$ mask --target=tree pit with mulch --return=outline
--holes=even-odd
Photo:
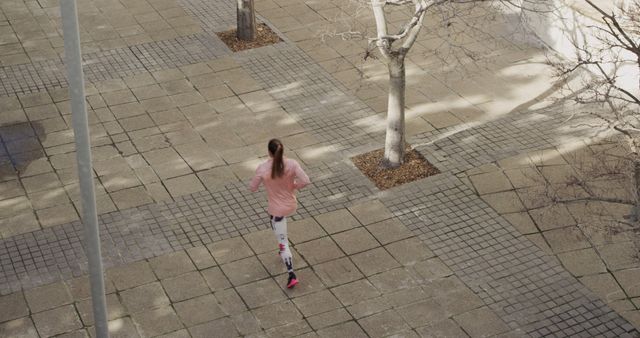
[[[396,168],[381,168],[381,164],[384,154],[384,149],[379,149],[350,158],[359,170],[360,169],[375,185],[379,190],[385,190],[407,183],[438,174],[440,171],[433,165],[426,160],[419,152],[408,147],[405,151],[405,162],[400,166]]]
[[[271,30],[269,26],[263,23],[259,23],[256,27],[256,38],[252,41],[239,40],[236,36],[236,29],[216,33],[221,40],[234,52],[271,45],[282,41],[278,35]]]

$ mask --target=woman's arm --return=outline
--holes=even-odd
[[[256,170],[256,172],[250,183],[249,187],[252,192],[257,192],[260,184],[262,181],[262,176],[260,172],[259,173],[260,168],[259,166]]]
[[[300,189],[306,186],[311,183],[309,178],[300,165],[296,161],[295,168],[295,178],[294,185],[295,189]]]

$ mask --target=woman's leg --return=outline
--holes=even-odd
[[[289,278],[287,283],[287,287],[292,287],[296,285],[298,281],[295,274],[293,270],[292,255],[289,246],[288,238],[287,233],[287,226],[286,217],[275,216],[271,216],[271,223],[278,242],[279,249],[279,253],[286,267],[289,274]]]
[[[288,272],[293,272],[292,256],[289,247],[288,239],[287,234],[287,226],[286,217],[272,216],[271,219],[272,229],[273,229],[278,242],[279,249],[279,253],[283,261],[287,268]]]

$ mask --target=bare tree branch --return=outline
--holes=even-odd
[[[604,21],[610,29],[609,33],[615,37],[622,45],[629,46],[630,50],[635,49],[637,55],[640,55],[637,44],[630,38],[625,30],[621,26],[614,14],[609,14],[605,12],[600,7],[596,5],[590,0],[585,0],[588,4],[602,15]],[[615,27],[615,31],[611,26],[612,23]],[[622,40],[625,39],[626,43]],[[621,39],[620,34],[622,37]]]

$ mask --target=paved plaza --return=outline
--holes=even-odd
[[[610,140],[587,140],[588,131],[565,124],[577,107],[559,100],[543,50],[513,38],[518,35],[505,23],[492,23],[487,41],[464,40],[465,47],[480,56],[479,66],[457,69],[430,52],[443,41],[427,33],[422,34],[407,58],[407,140],[443,173],[381,192],[357,170],[348,158],[383,146],[386,103],[386,69],[378,60],[364,60],[365,41],[345,40],[329,34],[337,19],[353,17],[353,9],[343,0],[256,0],[258,19],[268,24],[283,40],[275,45],[234,53],[214,34],[235,26],[234,0],[83,0],[78,2],[103,258],[105,264],[109,327],[112,337],[388,337],[508,337],[571,336],[640,337],[640,263],[637,237],[626,231],[611,233],[603,230],[608,219],[622,219],[630,210],[615,203],[554,203],[558,196],[579,198],[589,191],[625,197],[625,181],[591,179],[581,190],[567,184],[570,177],[586,175],[588,165],[600,164],[600,153],[613,156],[621,150]],[[90,337],[94,335],[80,212],[78,182],[57,0],[2,0],[0,8],[0,337]],[[265,194],[248,191],[248,182],[258,164],[266,158],[266,143],[272,136],[282,139],[288,156],[301,162],[313,183],[298,194],[300,207],[289,223],[289,235],[300,284],[293,291],[282,287],[287,279],[265,211]],[[372,17],[365,11],[358,20],[371,27]],[[407,14],[395,13],[394,23],[407,19]]]

